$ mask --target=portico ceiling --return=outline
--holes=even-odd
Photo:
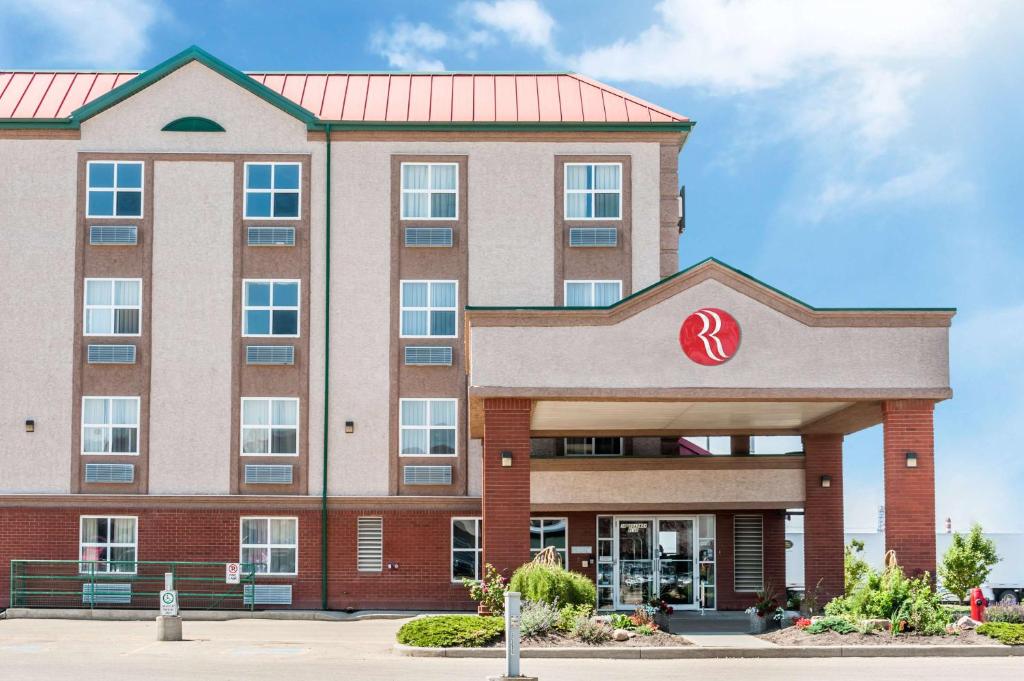
[[[855,403],[843,401],[708,401],[696,402],[672,401],[597,401],[537,400],[534,405],[531,421],[531,429],[535,436],[579,434],[634,434],[665,435],[727,433],[767,433],[802,432],[814,423],[852,407]]]

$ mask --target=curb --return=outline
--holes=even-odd
[[[602,648],[578,647],[521,648],[521,658],[592,659],[695,659],[750,658],[901,657],[999,657],[1024,656],[1024,646],[989,645],[909,646],[888,645],[884,646],[780,646],[772,648],[738,648],[690,646],[686,647],[636,647]],[[411,657],[478,658],[504,658],[505,648],[432,648],[414,647],[396,643],[393,647],[393,654]]]
[[[341,612],[288,610],[252,611],[219,611],[183,610],[179,613],[183,621],[225,621],[251,619],[271,620],[316,621],[344,622],[348,621],[404,619],[422,615],[423,611],[359,611],[351,613]],[[10,608],[0,614],[0,618],[13,619],[48,619],[114,621],[153,621],[161,613],[157,610],[73,609],[54,609]]]

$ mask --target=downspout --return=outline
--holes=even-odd
[[[331,251],[331,123],[326,123],[325,128],[326,149],[325,172],[326,189],[325,194],[326,211],[325,220],[325,268],[324,339],[324,375],[322,478],[321,506],[321,610],[328,610],[328,455],[329,433],[329,381],[330,335]]]

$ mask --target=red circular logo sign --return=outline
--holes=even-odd
[[[740,338],[740,329],[738,323],[729,313],[717,308],[702,308],[689,315],[680,327],[679,338],[680,345],[685,354],[696,363],[707,366],[719,365],[730,359],[738,349]]]

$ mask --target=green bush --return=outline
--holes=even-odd
[[[508,586],[508,591],[519,592],[525,600],[550,603],[560,603],[564,605],[590,605],[596,601],[596,587],[590,579],[578,573],[568,571],[563,568],[535,563],[527,563],[515,571]]]
[[[869,563],[863,558],[865,546],[864,542],[853,538],[850,543],[844,548],[844,576],[845,594],[850,594],[861,585],[871,570]]]
[[[848,634],[859,630],[851,621],[845,617],[834,615],[830,615],[814,622],[806,628],[807,633],[818,634],[828,631],[833,631],[840,634]]]
[[[1006,645],[1024,645],[1024,624],[1019,624],[1003,622],[987,622],[980,625],[976,629],[979,633],[995,639]]]
[[[952,613],[942,606],[938,596],[932,588],[927,574],[919,578],[907,578],[898,565],[892,565],[880,573],[869,570],[863,583],[858,586],[848,596],[835,598],[825,606],[825,615],[842,616],[855,621],[866,619],[889,619],[892,625],[891,629],[894,634],[910,630],[924,634],[936,635],[946,633],[945,628],[952,620]]]
[[[579,616],[575,622],[571,633],[573,637],[582,642],[589,644],[599,644],[607,641],[611,638],[613,631],[610,627],[602,622],[592,620],[590,617],[583,616]]]
[[[398,642],[407,645],[419,647],[482,647],[500,638],[504,632],[504,620],[500,617],[482,617],[474,615],[442,615],[417,618],[403,625],[396,634]]]
[[[562,606],[559,612],[559,619],[556,628],[560,631],[567,633],[571,633],[579,617],[584,617],[588,618],[592,615],[594,610],[592,604],[582,604],[580,605],[566,605]]]
[[[521,633],[523,637],[532,637],[546,634],[557,625],[560,619],[560,611],[556,605],[543,602],[525,601],[521,609],[520,620]]]
[[[963,602],[971,589],[979,586],[987,580],[993,566],[999,562],[995,544],[992,540],[984,537],[981,526],[975,523],[967,535],[954,533],[949,547],[943,556],[938,569],[938,574],[944,588],[956,596],[959,602]]]
[[[610,615],[610,625],[615,629],[631,629],[635,626],[629,615],[618,613],[614,613]]]

